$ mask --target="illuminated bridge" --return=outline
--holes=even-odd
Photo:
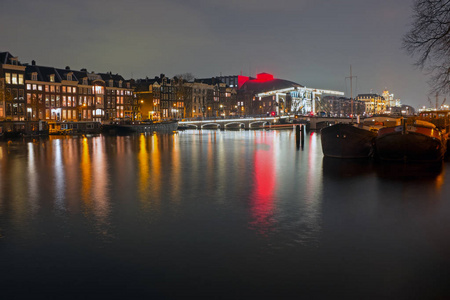
[[[286,116],[276,117],[271,116],[267,117],[237,117],[228,119],[217,118],[213,119],[193,120],[178,121],[179,127],[183,127],[195,129],[204,129],[208,128],[225,129],[237,129],[242,128],[246,129],[267,128],[277,125],[281,123],[288,123],[293,116]]]
[[[342,117],[330,117],[308,116],[302,116],[286,115],[288,116],[272,117],[251,117],[227,119],[223,119],[219,118],[215,119],[191,120],[179,121],[179,127],[182,127],[194,129],[238,129],[242,128],[247,129],[273,128],[286,127],[290,127],[294,125],[292,121],[296,118],[296,123],[307,124],[309,129],[316,130],[328,125],[339,123],[356,123],[357,119],[346,118]],[[361,122],[365,119],[361,117]]]

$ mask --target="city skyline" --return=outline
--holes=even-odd
[[[36,60],[37,65],[49,65],[63,68],[68,65],[73,69],[86,68],[90,71],[119,73],[126,78],[143,78],[156,76],[163,73],[171,77],[181,73],[191,72],[197,78],[238,74],[254,76],[261,72],[273,73],[276,78],[291,80],[307,87],[338,90],[350,95],[349,70],[352,64],[353,74],[357,79],[353,85],[355,94],[372,92],[380,94],[386,88],[404,103],[418,108],[428,104],[429,88],[425,73],[414,67],[415,58],[410,57],[401,47],[403,37],[410,28],[413,1],[407,0],[395,1],[341,1],[337,3],[328,3],[324,1],[294,1],[288,0],[275,2],[247,1],[210,2],[204,1],[154,1],[150,3],[137,1],[124,5],[117,1],[95,2],[80,1],[78,6],[49,0],[30,3],[6,0],[1,4],[0,25],[4,30],[0,31],[1,51],[8,51],[18,56],[21,62]]]

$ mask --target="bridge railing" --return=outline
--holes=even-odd
[[[229,116],[223,117],[225,116],[217,117],[205,117],[189,118],[185,118],[178,121],[178,123],[182,123],[195,122],[195,123],[202,122],[223,122],[235,120],[238,121],[264,120],[269,120],[291,118],[294,116],[292,115],[272,116],[268,116],[265,114],[261,115],[247,115],[233,116]]]

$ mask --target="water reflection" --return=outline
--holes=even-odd
[[[379,162],[375,164],[375,170],[378,176],[382,178],[397,179],[403,179],[426,178],[430,179],[434,178],[438,178],[442,175],[443,169],[443,162],[433,163],[408,163],[386,162]]]
[[[37,212],[38,208],[38,204],[37,202],[39,190],[38,192],[38,176],[36,166],[36,157],[34,145],[33,143],[28,143],[28,169],[27,167],[28,173],[28,196],[30,204],[31,210],[31,214],[33,215]]]
[[[317,246],[322,229],[322,214],[323,182],[321,148],[321,144],[319,143],[320,137],[314,132],[310,132],[308,142],[308,163],[306,173],[306,193],[304,199],[304,211],[302,215],[302,226],[304,229],[302,233],[298,235],[298,242],[303,243],[308,243]]]
[[[152,186],[151,193],[147,198],[148,203],[152,205],[153,210],[158,210],[160,206],[161,195],[162,191],[162,164],[161,153],[160,136],[154,133],[151,138],[152,145],[151,152],[151,182]]]
[[[180,203],[182,199],[181,191],[182,183],[182,176],[181,178],[182,167],[180,155],[180,149],[178,140],[177,135],[173,134],[174,135],[164,135],[164,137],[167,137],[168,146],[171,151],[171,159],[170,157],[171,165],[171,180],[172,184],[171,186],[172,196],[172,200],[177,204],[176,209]]]
[[[270,286],[277,297],[280,290],[288,290],[290,295],[300,295],[304,288],[312,286],[315,292],[321,288],[356,286],[358,291],[398,291],[418,282],[432,290],[447,283],[450,258],[450,244],[447,238],[450,226],[449,178],[444,169],[429,172],[417,166],[378,165],[348,160],[329,160],[323,157],[317,133],[308,133],[303,151],[297,151],[293,131],[193,131],[171,135],[157,134],[115,137],[57,137],[35,143],[0,143],[0,254],[5,271],[1,282],[18,290],[23,285],[46,288],[49,281],[64,292],[77,281],[83,290],[95,290],[101,283],[106,291],[119,280],[123,287],[154,291],[158,287],[162,292],[183,281],[186,288],[207,289],[213,295],[227,283],[236,288],[235,298],[243,289],[253,296],[261,287]],[[398,176],[394,174],[417,174],[414,178]]]
[[[95,138],[97,139],[91,140],[92,144],[92,173],[91,177],[93,182],[91,195],[94,203],[94,211],[98,223],[103,233],[107,231],[102,227],[107,227],[109,222],[108,219],[110,212],[110,201],[108,193],[109,176],[107,163],[105,153],[104,141],[100,138]],[[87,141],[87,137],[83,139]]]
[[[89,148],[87,138],[82,139],[81,151],[82,151],[80,164],[81,174],[81,192],[82,200],[84,204],[85,210],[87,213],[93,209],[91,193],[92,180],[91,175],[92,177],[91,170],[91,158],[89,152]]]
[[[149,156],[147,146],[147,138],[145,134],[141,134],[139,138],[138,162],[139,176],[139,183],[138,188],[140,201],[145,205],[148,204],[149,189],[150,181],[149,160]]]
[[[252,215],[251,228],[256,228],[260,234],[265,235],[269,232],[274,221],[273,218],[274,210],[273,203],[274,199],[273,196],[276,183],[276,170],[274,160],[274,156],[273,145],[268,143],[265,138],[266,137],[265,132],[256,137],[254,142],[255,146],[253,157],[254,162],[253,183],[254,187],[251,199],[251,211]]]
[[[66,180],[65,175],[65,170],[63,162],[61,140],[59,139],[54,141],[52,145],[54,150],[54,164],[55,196],[55,203],[57,208],[61,210],[65,210],[65,184]]]
[[[322,163],[323,165],[323,172],[324,176],[326,176],[338,179],[354,177],[366,175],[370,174],[374,172],[374,167],[372,161],[368,159],[344,159],[329,157],[323,157]]]

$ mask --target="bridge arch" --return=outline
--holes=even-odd
[[[245,123],[241,122],[229,122],[231,123],[227,123],[224,125],[224,129],[228,128],[231,125],[237,125],[235,124],[239,125],[239,128],[243,128],[244,127],[245,129]]]
[[[255,124],[260,124],[264,127],[266,125],[270,125],[270,123],[268,121],[264,120],[260,120],[253,122],[249,122],[249,128],[253,128],[251,127]]]
[[[186,123],[185,125],[188,127],[195,127],[193,128],[198,129],[198,125]]]
[[[221,125],[217,123],[207,123],[202,125],[201,124],[201,129],[204,129],[205,127],[212,126],[216,126],[216,129],[220,129]]]

